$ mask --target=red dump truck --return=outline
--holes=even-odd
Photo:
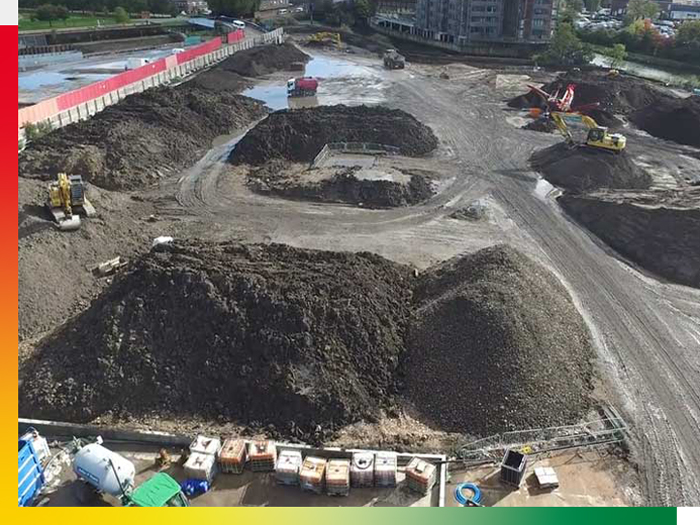
[[[296,97],[315,96],[318,86],[318,81],[312,77],[302,77],[288,80],[287,85],[287,91],[288,97]]]

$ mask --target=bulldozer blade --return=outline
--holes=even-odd
[[[79,229],[81,224],[80,218],[78,215],[74,215],[71,219],[65,219],[61,220],[58,224],[58,229],[62,231],[71,231]]]

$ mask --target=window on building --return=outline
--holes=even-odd
[[[543,19],[533,19],[532,24],[533,27],[543,27],[545,24],[545,20]]]

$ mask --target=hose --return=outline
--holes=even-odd
[[[471,503],[478,505],[481,501],[482,497],[481,491],[477,485],[473,483],[462,483],[455,488],[454,497],[459,504],[463,506],[467,506]],[[474,495],[470,498],[466,497],[463,492],[464,489],[469,489]]]

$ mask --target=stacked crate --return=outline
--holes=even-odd
[[[300,482],[301,488],[318,494],[322,493],[324,481],[324,477],[327,464],[326,459],[309,456],[304,460],[300,474]]]
[[[286,485],[299,485],[299,480],[300,472],[302,465],[302,456],[300,451],[294,450],[284,450],[279,453],[275,470],[275,476],[278,483]]]
[[[350,475],[352,487],[360,488],[373,487],[374,483],[374,465],[375,457],[373,453],[369,452],[355,452],[352,457],[352,461],[350,469]]]
[[[345,459],[331,459],[328,463],[326,471],[326,487],[328,495],[348,496],[350,489],[350,461]]]
[[[395,487],[397,483],[397,454],[393,452],[377,452],[375,456],[374,474],[375,484],[378,487]]]
[[[436,466],[416,457],[414,457],[409,463],[406,468],[406,481],[409,488],[423,495],[428,495],[432,490],[436,482]]]
[[[185,475],[189,478],[194,479],[205,480],[211,483],[216,474],[217,470],[216,458],[221,448],[221,442],[218,438],[214,438],[198,435],[189,446],[190,455],[184,465]]]
[[[240,439],[226,439],[219,453],[219,467],[222,472],[237,474],[242,474],[244,470],[246,459],[246,445],[244,440]]]
[[[249,464],[252,471],[257,472],[270,472],[275,470],[276,456],[276,444],[272,441],[259,441],[255,442],[251,442],[249,446],[248,453]]]

